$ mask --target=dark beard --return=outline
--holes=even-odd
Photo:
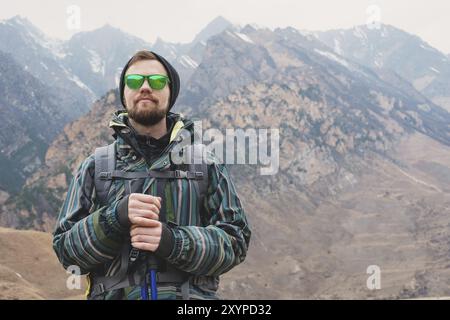
[[[162,110],[158,108],[151,109],[147,109],[141,108],[141,110],[136,106],[134,106],[134,107],[128,110],[128,114],[129,118],[133,119],[135,122],[145,126],[151,126],[156,124],[166,117],[166,111],[168,110]]]

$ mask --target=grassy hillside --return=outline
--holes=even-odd
[[[81,280],[82,286],[81,290],[70,290],[66,288],[66,282],[69,276],[59,263],[52,249],[52,236],[48,233],[33,231],[26,231],[3,228],[0,228],[0,299],[82,299],[85,288],[85,278]]]

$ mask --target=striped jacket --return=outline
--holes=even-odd
[[[169,227],[175,241],[169,256],[164,259],[173,266],[192,275],[190,294],[191,299],[216,299],[220,297],[216,293],[219,283],[219,276],[245,260],[251,233],[242,204],[225,165],[220,163],[209,153],[208,171],[209,181],[205,199],[202,204],[198,202],[197,188],[193,187],[191,180],[183,179],[172,179],[165,186],[163,200],[166,204],[166,215]],[[124,180],[114,180],[108,195],[108,205],[101,207],[97,204],[94,183],[95,162],[93,154],[82,162],[70,183],[66,197],[60,211],[53,239],[53,246],[59,260],[65,268],[75,264],[80,268],[81,274],[114,275],[120,268],[120,251],[129,234],[129,229],[120,223],[117,211],[119,202],[124,196]],[[181,128],[193,133],[193,122],[171,112],[168,116],[174,117],[175,123],[171,133],[169,146],[162,155],[149,166],[143,158],[117,134],[116,170],[133,171],[162,170],[170,168],[169,152],[178,142]],[[140,290],[138,286],[109,292],[105,295],[104,299],[140,299]],[[180,287],[177,283],[163,286],[158,285],[158,299],[181,299]],[[117,111],[109,126],[116,130],[127,127],[125,119],[128,113]],[[145,178],[142,188],[142,193],[155,194],[158,182],[153,178]]]

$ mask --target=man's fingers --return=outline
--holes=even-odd
[[[138,217],[142,217],[150,219],[159,220],[159,209],[157,213],[153,212],[154,211],[136,209],[132,209],[132,215]]]
[[[144,227],[156,227],[160,226],[161,223],[159,221],[152,219],[141,217],[136,217],[134,216],[130,218],[131,225],[132,224]]]
[[[132,193],[130,196],[132,201],[134,199],[142,202],[156,205],[160,210],[161,206],[161,198],[150,195],[138,193]]]
[[[162,232],[162,229],[157,227],[145,227],[135,226],[134,228],[132,227],[130,232],[130,236],[132,237],[138,235],[142,235],[155,236],[160,237]]]
[[[156,212],[159,212],[160,208],[155,204],[152,203],[152,204],[134,200],[134,201],[129,202],[129,208],[136,209],[152,210]]]
[[[148,235],[144,235],[141,234],[131,237],[131,242],[142,242],[150,244],[154,244],[159,243],[160,237]]]
[[[133,247],[140,250],[155,252],[159,245],[160,244],[150,244],[143,242],[132,242],[132,247]]]

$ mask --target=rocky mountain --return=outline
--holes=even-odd
[[[97,97],[104,95],[107,91],[117,86],[120,74],[125,63],[134,52],[143,49],[151,49],[167,58],[179,72],[182,84],[187,83],[192,73],[197,67],[202,58],[204,49],[208,38],[219,33],[228,27],[233,28],[232,24],[222,17],[217,17],[201,30],[192,42],[186,43],[171,43],[159,38],[152,44],[109,25],[87,32],[81,32],[76,34],[66,43],[62,46],[65,53],[62,63],[85,84],[94,91]]]
[[[268,53],[266,48],[262,46],[254,45],[253,41],[244,34],[237,31],[230,27],[221,33],[210,38],[201,63],[192,76],[184,91],[180,93],[180,96],[178,105],[189,108],[200,109],[202,104],[207,105],[215,99],[219,97],[223,97],[237,88],[243,85],[272,75],[275,71],[276,67]],[[226,50],[222,52],[216,51],[222,49]],[[251,58],[248,57],[251,51]],[[208,82],[203,80],[208,78]]]
[[[0,22],[0,51],[10,54],[19,65],[49,86],[57,93],[61,100],[60,109],[73,120],[77,118],[88,110],[95,97],[91,90],[83,83],[61,63],[61,59],[65,56],[63,42],[48,38],[38,29],[25,18],[18,16]]]
[[[125,63],[129,58],[131,54],[139,50],[150,47],[150,45],[144,41],[109,25],[106,25],[101,28],[86,32],[80,32],[76,34],[64,44],[63,48],[65,55],[61,62],[87,86],[94,92],[96,97],[101,97],[104,93],[118,85],[120,74]]]
[[[314,33],[314,36],[332,48],[335,53],[343,56],[375,69],[382,68],[390,69],[409,81],[419,91],[436,103],[450,110],[450,61],[449,57],[431,46],[420,38],[389,25],[381,25],[380,28],[370,28],[366,26],[359,26],[349,29],[334,30]]]
[[[17,192],[30,174],[40,167],[44,161],[45,153],[49,144],[62,129],[64,124],[73,119],[61,109],[60,96],[50,87],[43,83],[31,73],[16,63],[12,56],[0,51],[0,105],[3,117],[0,126],[0,190]]]
[[[1,160],[0,191],[5,194],[18,192],[26,179],[42,164],[47,147],[67,123],[74,120],[87,111],[94,98],[93,93],[73,74],[60,62],[63,56],[62,43],[48,38],[26,19],[17,16],[0,22],[0,89],[1,93],[0,100],[4,117],[2,121],[2,129],[0,133],[1,149]]]
[[[333,53],[331,49],[310,35],[306,36],[292,28],[277,29],[273,32],[267,29],[256,29],[247,25],[240,33],[228,30],[210,40],[201,65],[196,70],[180,99],[179,106],[193,109],[194,113],[203,114],[214,100],[228,96],[231,92],[254,83],[270,83],[281,86],[284,90],[291,90],[298,95],[330,105],[335,105],[345,113],[348,105],[355,105],[365,114],[369,113],[375,117],[386,116],[394,118],[405,126],[418,129],[448,144],[448,112],[434,104],[411,87],[403,84],[400,88],[395,88],[370,69],[353,62]],[[331,95],[338,92],[341,97]],[[367,123],[375,124],[375,119]],[[322,102],[320,97],[325,97]]]
[[[194,45],[200,42],[206,42],[212,37],[222,32],[227,29],[231,29],[237,27],[227,20],[222,16],[218,16],[209,23],[207,24],[205,28],[200,31],[195,37],[191,44],[192,45]]]
[[[74,35],[64,46],[65,56],[62,63],[84,83],[93,90],[97,97],[100,97],[112,88],[116,88],[119,83],[119,78],[125,63],[136,51],[144,49],[153,50],[167,58],[179,72],[182,84],[188,80],[193,71],[197,66],[197,61],[201,60],[203,44],[191,49],[190,44],[176,44],[168,42],[158,38],[154,44],[149,43],[139,38],[133,36],[109,25],[106,25],[101,28],[86,32],[81,32]]]
[[[154,44],[149,43],[112,26],[107,24],[100,28],[90,31],[77,33],[67,41],[54,40],[47,37],[36,27],[25,18],[18,16],[0,22],[0,50],[12,54],[17,62],[41,79],[45,79],[49,85],[57,87],[61,93],[70,94],[76,98],[77,106],[67,105],[66,109],[76,118],[85,113],[95,98],[99,98],[109,90],[117,86],[119,75],[125,63],[134,52],[143,49],[150,49],[160,53],[169,59],[179,71],[183,82],[187,80],[190,74],[201,59],[204,42],[200,43],[177,44],[166,42],[159,38]],[[213,34],[218,27],[214,24],[204,28],[203,32],[207,34]],[[29,63],[37,60],[38,63]]]
[[[240,298],[303,299],[407,298],[448,295],[448,233],[447,229],[450,199],[449,173],[450,147],[424,134],[411,132],[397,120],[386,119],[370,127],[374,138],[368,133],[362,140],[357,123],[371,123],[370,117],[352,118],[358,111],[349,107],[342,113],[328,105],[320,109],[309,98],[295,97],[291,91],[284,92],[278,86],[254,84],[212,106],[204,116],[211,127],[229,128],[280,127],[280,170],[276,176],[259,176],[256,168],[249,166],[233,166],[232,170],[253,225],[252,247],[246,264],[230,273],[231,282],[222,289]],[[381,268],[381,290],[369,290],[365,284],[368,278],[367,269],[371,264]],[[394,136],[383,133],[387,128],[395,128]],[[319,109],[317,116],[323,120],[314,119],[315,109]]]
[[[200,63],[203,59],[203,55],[205,50],[207,41],[212,37],[222,32],[227,29],[234,30],[240,29],[239,27],[233,24],[221,16],[218,16],[205,26],[196,36],[191,42],[185,43],[170,43],[165,41],[158,37],[155,43],[153,44],[152,49],[166,57],[173,63],[180,75],[182,85],[188,84],[192,74],[197,68]]]

